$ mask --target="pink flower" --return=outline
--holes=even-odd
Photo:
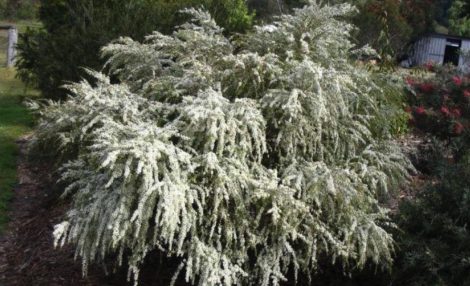
[[[464,93],[464,97],[469,98],[470,98],[470,90],[466,89],[465,91],[464,89],[463,95]]]
[[[424,107],[420,106],[416,108],[415,111],[417,114],[421,115],[426,113],[426,111]]]
[[[424,67],[429,71],[433,71],[434,65],[435,64],[431,61],[430,61],[426,63],[425,62]]]
[[[458,108],[454,108],[451,113],[452,113],[453,116],[459,118],[457,117],[461,117],[461,110]]]
[[[434,85],[431,83],[422,83],[419,87],[422,92],[428,93],[433,91],[434,89]]]
[[[457,123],[456,121],[453,127],[453,132],[458,135],[459,135],[464,131],[464,127],[463,124],[457,121]]]
[[[453,81],[455,85],[460,86],[462,84],[462,80],[459,76],[455,76],[452,78],[452,82]]]
[[[414,79],[410,77],[407,77],[405,80],[406,83],[410,86],[414,85],[415,83]]]
[[[446,116],[449,116],[450,114],[450,112],[448,108],[444,106],[443,105],[440,109],[441,113],[442,113]]]

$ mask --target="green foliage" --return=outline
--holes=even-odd
[[[411,39],[412,41],[416,40],[424,34],[434,31],[435,21],[440,10],[442,5],[446,6],[445,5],[445,0],[405,0],[401,1],[400,12],[401,16],[403,17],[407,24],[411,29]]]
[[[470,279],[470,233],[468,227],[470,216],[470,156],[469,119],[470,81],[468,76],[463,76],[453,67],[444,67],[429,65],[426,67],[435,73],[424,79],[409,78],[410,98],[414,126],[432,136],[434,142],[425,154],[420,154],[419,159],[424,162],[421,171],[425,172],[432,178],[426,187],[418,193],[417,198],[412,201],[405,201],[400,207],[400,211],[397,216],[397,222],[402,231],[399,236],[398,242],[400,251],[395,264],[394,285],[470,285]]]
[[[411,29],[407,24],[405,20],[400,13],[400,3],[394,0],[379,1],[373,0],[362,2],[358,7],[360,12],[354,19],[354,23],[358,26],[359,30],[356,37],[358,42],[362,45],[369,44],[378,51],[382,57],[391,56],[400,51],[406,45],[411,33]]]
[[[470,232],[468,228],[468,222],[470,218],[470,161],[468,155],[456,164],[446,164],[446,159],[441,157],[440,166],[437,179],[439,183],[430,186],[421,192],[416,201],[403,203],[400,210],[399,223],[404,232],[399,240],[401,250],[396,264],[395,279],[396,285],[468,285],[470,281]]]
[[[459,0],[455,0],[449,10],[449,29],[451,33],[457,35],[461,36],[470,37],[470,6],[467,2]]]
[[[250,12],[247,7],[245,0],[226,0],[222,1],[218,0],[204,0],[199,6],[205,7],[211,14],[219,26],[225,28],[227,32],[231,33],[234,32],[244,32],[251,27],[254,17],[254,13]],[[191,3],[195,0],[191,0],[184,6],[179,6],[178,9],[183,9],[181,8],[190,6],[195,6],[198,4]],[[181,4],[181,1],[177,1],[177,2]]]
[[[25,107],[21,105],[21,100],[23,96],[32,96],[31,92],[26,90],[23,84],[14,78],[15,75],[14,70],[3,68],[0,69],[0,149],[2,153],[0,157],[0,233],[3,231],[5,224],[8,220],[7,214],[9,201],[12,195],[12,191],[16,182],[16,164],[18,152],[15,140],[20,136],[29,131],[32,125],[32,119],[30,114]]]
[[[410,116],[405,110],[405,106],[407,105],[407,95],[404,89],[404,85],[403,76],[399,73],[388,70],[384,72],[380,71],[373,73],[372,79],[376,85],[380,87],[380,92],[374,96],[379,100],[379,105],[381,110],[372,124],[372,128],[376,137],[387,135],[398,136],[408,133]]]
[[[393,60],[395,56],[399,56],[405,54],[408,50],[408,45],[410,42],[433,29],[435,15],[438,10],[438,2],[427,0],[333,0],[328,3],[349,3],[356,6],[359,12],[351,18],[353,22],[359,29],[355,32],[355,39],[359,46],[368,44],[378,51],[382,62],[390,61],[390,64],[395,64]],[[298,0],[286,0],[285,2],[293,6],[301,6],[306,1]]]
[[[462,76],[457,68],[450,66],[435,66],[431,64],[427,68],[437,72],[432,76],[424,79],[414,78],[408,78],[410,111],[413,117],[412,123],[417,128],[423,131],[431,134],[439,138],[453,143],[454,152],[459,152],[460,148],[465,148],[464,138],[469,131],[470,123],[470,78],[467,76]]]
[[[446,27],[448,27],[448,11],[454,1],[455,0],[438,0],[436,4],[436,22],[440,25]]]
[[[1,18],[5,17],[6,12],[7,2],[6,0],[0,0],[0,15],[3,17]]]
[[[186,11],[193,19],[180,27],[170,36],[155,32],[142,43],[124,37],[103,48],[108,75],[89,71],[96,85],[83,81],[67,86],[73,97],[62,103],[52,103],[39,109],[41,117],[35,139],[36,147],[53,149],[63,158],[62,179],[67,185],[65,195],[72,198],[72,206],[63,223],[55,227],[56,244],[73,243],[85,269],[92,263],[101,262],[114,255],[117,267],[128,261],[129,274],[137,283],[140,268],[148,252],[157,249],[180,260],[186,282],[202,285],[279,285],[288,280],[288,272],[309,276],[323,265],[340,265],[344,273],[371,264],[386,269],[392,262],[393,242],[387,209],[380,204],[378,198],[391,193],[407,178],[410,164],[397,146],[383,136],[374,136],[372,122],[381,112],[379,100],[381,89],[372,81],[369,71],[350,62],[352,44],[348,38],[353,27],[343,21],[354,9],[351,5],[323,6],[313,2],[308,6],[281,17],[273,24],[255,27],[253,33],[241,37],[236,44],[229,40],[208,13],[192,9]],[[118,82],[113,85],[110,76]]]
[[[132,1],[122,0],[86,1],[70,0],[47,0],[42,2],[40,13],[40,19],[43,24],[43,29],[31,29],[21,35],[19,46],[19,58],[17,62],[18,75],[24,81],[38,87],[46,98],[57,99],[64,99],[66,92],[60,87],[70,81],[77,81],[87,76],[81,68],[88,67],[99,69],[103,63],[99,55],[100,48],[119,36],[129,36],[136,40],[143,40],[144,36],[156,30],[166,33],[170,33],[176,25],[182,24],[187,18],[177,12],[181,9],[188,6],[204,6],[215,15],[216,21],[229,33],[246,31],[251,25],[253,15],[249,13],[243,0],[226,0],[222,1],[208,0],[167,1],[161,0],[142,0]]]
[[[3,19],[16,20],[29,20],[36,19],[39,6],[39,0],[0,0],[0,15]]]

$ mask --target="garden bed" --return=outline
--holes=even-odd
[[[124,271],[110,276],[105,275],[106,270],[98,267],[91,268],[87,277],[83,279],[80,261],[74,260],[74,251],[72,247],[66,247],[54,250],[52,233],[54,225],[60,222],[68,208],[67,202],[60,199],[57,194],[60,193],[55,185],[50,166],[29,160],[26,154],[26,148],[29,137],[25,136],[18,140],[20,155],[17,169],[19,182],[14,191],[14,195],[9,216],[11,220],[4,235],[0,237],[0,285],[17,286],[35,285],[60,286],[68,285],[81,286],[121,286],[128,285]],[[141,285],[168,285],[172,275],[172,269],[176,264],[163,258],[164,264],[161,259],[147,263],[143,271]],[[411,186],[402,190],[397,198],[390,202],[390,206],[395,213],[400,200],[412,200],[420,186],[424,186],[429,178],[417,173],[413,178]],[[426,142],[419,137],[411,135],[402,138],[401,144],[408,154],[413,153]],[[181,282],[176,285],[187,285]]]
[[[71,248],[53,249],[52,231],[54,226],[60,219],[65,211],[66,207],[63,203],[58,202],[52,192],[52,180],[48,166],[37,164],[33,165],[27,162],[25,153],[27,137],[17,140],[20,147],[20,156],[17,168],[19,183],[14,190],[14,196],[9,214],[11,220],[4,235],[0,239],[0,285],[7,285],[92,285],[104,285],[92,274],[86,279],[82,279],[81,266],[74,261],[74,253]]]
[[[13,197],[8,215],[10,220],[5,232],[0,237],[0,285],[11,286],[64,286],[68,285],[79,286],[122,286],[132,284],[126,282],[126,272],[122,271],[112,275],[106,276],[107,270],[98,266],[90,267],[89,272],[86,278],[82,278],[82,269],[80,261],[74,259],[74,251],[72,247],[54,249],[52,233],[54,225],[60,222],[68,208],[67,202],[59,198],[56,183],[50,166],[33,160],[28,160],[27,151],[28,135],[16,140],[19,147],[19,157],[17,169],[18,183],[14,190]],[[147,263],[143,271],[141,286],[152,285],[168,285],[177,264],[163,258]],[[180,282],[176,286],[188,285]]]

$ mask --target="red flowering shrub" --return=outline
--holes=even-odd
[[[405,80],[409,89],[409,97],[410,107],[406,109],[411,115],[410,123],[415,127],[425,132],[431,133],[443,139],[448,139],[452,137],[462,136],[469,131],[470,121],[470,77],[457,74],[455,70],[444,67],[432,66],[436,73],[431,79],[423,79],[407,77]],[[429,70],[428,66],[424,67]]]
[[[442,106],[440,110],[442,114],[446,116],[446,117],[450,115],[450,112],[448,108],[444,106]]]
[[[469,265],[470,249],[470,233],[468,225],[470,218],[470,140],[470,77],[458,74],[455,70],[444,67],[436,67],[436,72],[431,79],[408,79],[409,95],[411,123],[417,128],[441,139],[432,138],[427,149],[423,148],[416,156],[419,170],[433,178],[424,189],[421,189],[413,199],[403,200],[397,213],[397,224],[403,232],[397,235],[398,253],[395,262],[393,285],[470,285]],[[432,84],[433,90],[421,88]]]
[[[462,78],[458,76],[454,76],[452,79],[455,85],[459,86],[462,85]]]
[[[464,90],[463,93],[464,97],[469,98],[470,98],[470,90]]]
[[[454,124],[453,129],[454,134],[458,135],[462,134],[463,130],[464,132],[464,128],[463,124],[458,121],[457,120]]]
[[[436,65],[433,61],[428,61],[428,62],[424,64],[424,68],[427,70],[432,72],[435,71]]]
[[[451,114],[454,118],[458,118],[461,117],[462,114],[460,109],[458,108],[454,108],[453,110],[452,108]]]
[[[426,114],[426,109],[424,107],[420,106],[415,109],[415,113],[419,115],[422,115]]]
[[[421,91],[426,93],[430,93],[434,90],[434,86],[433,83],[423,83],[419,85],[419,87]]]

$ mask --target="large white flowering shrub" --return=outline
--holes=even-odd
[[[371,123],[380,111],[376,96],[381,93],[367,72],[349,61],[352,45],[348,38],[353,27],[342,19],[355,10],[351,5],[321,6],[314,2],[270,25],[256,27],[254,32],[233,42],[225,37],[208,14],[199,10],[187,10],[193,17],[192,21],[182,26],[171,36],[155,33],[142,44],[125,37],[103,48],[109,73],[121,83],[112,84],[108,76],[93,72],[97,84],[82,82],[68,86],[73,95],[68,101],[49,105],[41,110],[42,116],[36,136],[36,144],[52,148],[63,158],[73,158],[62,167],[62,180],[68,184],[66,193],[72,197],[72,205],[64,222],[57,226],[54,233],[57,244],[74,243],[85,270],[89,264],[102,261],[111,255],[117,255],[117,267],[127,261],[130,275],[138,282],[139,267],[149,252],[158,248],[169,256],[181,258],[180,274],[189,282],[200,285],[279,285],[291,269],[308,276],[316,270],[319,259],[341,264],[345,269],[360,268],[370,261],[384,267],[391,262],[394,241],[386,229],[389,224],[386,210],[378,202],[379,194],[387,193],[406,178],[408,162],[395,144],[372,136]]]

